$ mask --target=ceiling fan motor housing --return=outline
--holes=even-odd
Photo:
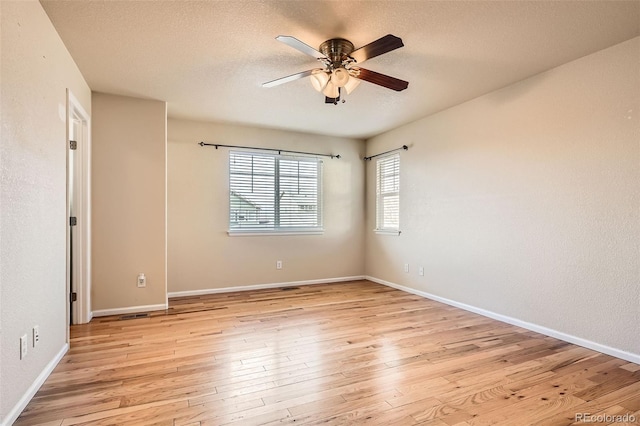
[[[354,45],[348,40],[340,38],[334,38],[324,42],[320,45],[319,50],[322,53],[330,60],[333,69],[337,69],[343,67],[343,61],[346,61],[354,50]]]

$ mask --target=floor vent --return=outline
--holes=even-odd
[[[284,291],[298,290],[301,288],[299,287],[285,287],[280,290]]]
[[[135,313],[137,314],[132,314],[124,315],[119,318],[121,320],[127,320],[132,319],[145,318],[149,317],[149,314],[147,313]]]

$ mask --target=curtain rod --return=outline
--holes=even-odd
[[[278,152],[279,154],[283,152],[288,153],[302,154],[306,155],[321,156],[340,159],[342,157],[339,155],[327,154],[313,153],[297,151],[288,150],[284,149],[262,148],[256,147],[240,146],[220,144],[215,144],[200,142],[199,145],[202,146],[214,146],[217,150],[219,147],[238,148],[266,151],[271,151]]]
[[[364,157],[363,160],[368,161],[366,160],[370,160],[373,158],[383,155],[393,152],[401,150],[408,150],[408,146],[407,145],[403,145],[402,147],[377,154],[368,157]]]

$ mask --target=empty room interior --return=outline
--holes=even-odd
[[[0,425],[157,425],[378,424],[451,426],[502,425],[640,424],[640,1],[127,1],[1,0]]]

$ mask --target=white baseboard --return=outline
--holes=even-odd
[[[436,301],[468,311],[506,323],[511,324],[532,331],[536,332],[609,355],[634,363],[640,364],[640,354],[636,354],[625,351],[575,336],[559,331],[511,317],[459,302],[408,287],[365,275],[365,279],[403,291]]]
[[[351,281],[364,280],[365,276],[353,276],[349,277],[342,277],[310,280],[275,283],[251,285],[219,288],[196,290],[172,292],[168,292],[168,298],[213,294],[233,292],[275,288],[319,284],[340,282]]]
[[[19,416],[57,365],[67,352],[69,348],[69,344],[65,343],[61,349],[49,363],[45,367],[13,408],[8,413],[5,419],[0,424],[0,426],[11,425],[16,421]]]
[[[168,305],[166,304],[147,305],[118,308],[98,310],[92,312],[92,317],[99,317],[115,315],[119,315],[133,313],[147,312],[151,311],[164,310],[168,309]]]

